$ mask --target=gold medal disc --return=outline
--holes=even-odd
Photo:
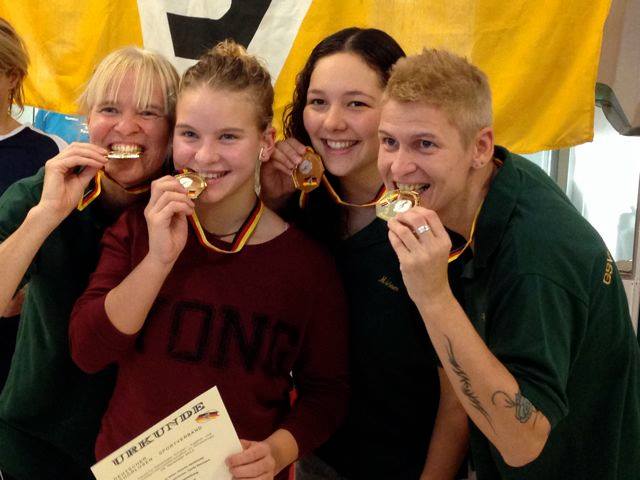
[[[306,153],[304,155],[302,161],[292,172],[292,176],[295,187],[299,190],[305,192],[310,192],[317,188],[320,184],[321,179],[324,172],[324,167],[320,156],[308,148]]]
[[[376,216],[386,221],[394,217],[400,213],[404,213],[414,206],[419,205],[419,196],[415,191],[389,190],[376,202]]]
[[[207,186],[205,179],[201,177],[201,176],[194,172],[186,172],[174,176],[187,191],[188,196],[192,199],[196,199],[204,190]]]
[[[109,159],[139,159],[142,153],[140,147],[133,145],[123,145],[125,146],[120,146],[115,149],[108,152],[107,157]]]

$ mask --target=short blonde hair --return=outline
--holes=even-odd
[[[27,73],[29,62],[29,56],[23,40],[17,33],[13,27],[4,19],[0,17],[0,69],[7,75],[12,74],[16,75],[17,80],[15,85],[9,93],[9,111],[11,111],[11,107],[15,102],[21,113],[24,108],[24,94],[23,83]]]
[[[265,130],[271,123],[273,116],[273,102],[274,94],[270,75],[267,69],[257,57],[248,53],[246,49],[232,40],[226,40],[221,42],[200,57],[197,63],[189,68],[184,74],[180,83],[180,94],[188,89],[205,85],[212,88],[225,89],[234,92],[247,92],[256,107],[257,123],[260,130]]]
[[[391,99],[401,102],[420,102],[443,110],[448,116],[450,121],[459,131],[464,145],[468,147],[479,130],[492,125],[492,105],[491,92],[487,76],[479,69],[464,58],[444,50],[432,49],[424,49],[422,53],[398,60],[393,69],[385,91],[385,99]]]
[[[179,80],[179,76],[174,66],[161,54],[135,47],[126,47],[116,50],[108,55],[97,65],[92,76],[78,100],[79,107],[83,114],[89,114],[93,107],[102,102],[117,99],[122,80],[129,73],[133,73],[135,78],[134,96],[138,108],[146,108],[150,103],[155,88],[159,87],[164,96],[164,112],[173,124],[175,117],[175,109]]]

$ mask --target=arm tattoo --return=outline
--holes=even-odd
[[[488,413],[482,405],[477,395],[473,392],[468,374],[461,367],[454,355],[452,343],[449,337],[445,335],[447,343],[446,349],[447,349],[448,360],[454,373],[458,376],[462,391],[474,408],[485,417],[491,427],[495,431],[491,419]]]
[[[534,420],[533,425],[535,425],[538,415],[538,411],[529,400],[518,392],[515,394],[515,398],[513,400],[505,391],[496,391],[492,396],[492,401],[494,405],[497,405],[496,398],[502,397],[503,404],[504,408],[515,408],[515,418],[521,423],[527,423],[533,414],[534,416]]]

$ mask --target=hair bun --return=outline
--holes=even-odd
[[[248,53],[245,47],[231,39],[226,39],[220,42],[210,50],[210,53],[230,57],[235,57],[239,58],[248,56]]]

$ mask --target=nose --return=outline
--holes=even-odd
[[[343,130],[346,128],[346,124],[343,113],[338,105],[331,105],[328,109],[324,121],[324,125],[325,129],[330,131]]]
[[[219,159],[219,155],[215,146],[210,142],[203,142],[200,147],[196,152],[194,156],[194,160],[197,167],[204,167],[213,163],[217,162]]]
[[[388,167],[395,181],[400,181],[412,175],[417,169],[415,164],[407,153],[400,147],[393,155],[389,155],[388,161],[389,163]]]
[[[136,114],[128,112],[123,112],[118,121],[115,127],[116,131],[123,135],[129,135],[140,132],[140,126]]]

